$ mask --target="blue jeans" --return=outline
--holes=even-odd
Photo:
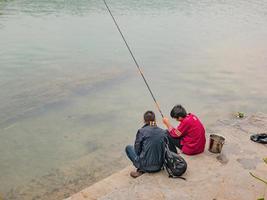
[[[131,145],[127,145],[125,149],[126,153],[128,157],[133,163],[134,164],[137,157],[137,155],[133,146]]]
[[[127,155],[130,160],[131,160],[133,164],[137,169],[137,171],[144,172],[142,173],[149,172],[155,172],[160,171],[160,169],[149,171],[151,170],[145,170],[141,168],[140,169],[140,164],[138,156],[135,151],[134,147],[131,145],[127,145],[125,149]]]

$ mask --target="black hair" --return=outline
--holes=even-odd
[[[174,118],[178,119],[180,117],[185,118],[187,114],[186,110],[185,109],[185,108],[180,105],[175,105],[171,111],[170,114],[171,117]]]
[[[153,111],[146,111],[144,114],[144,120],[146,124],[151,124],[149,123],[155,121],[155,115]]]

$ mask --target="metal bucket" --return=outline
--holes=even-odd
[[[222,149],[223,145],[225,141],[225,138],[221,136],[213,134],[210,135],[209,147],[209,151],[213,153],[220,153]]]

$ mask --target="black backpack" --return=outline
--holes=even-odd
[[[186,180],[184,177],[181,177],[182,174],[184,174],[187,168],[187,164],[185,160],[179,155],[178,154],[171,151],[170,151],[168,146],[169,142],[167,138],[165,138],[164,156],[163,168],[168,172],[169,176],[169,178],[180,178]]]

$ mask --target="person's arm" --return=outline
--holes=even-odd
[[[139,130],[138,131],[136,135],[136,138],[134,146],[136,154],[139,156],[142,150],[142,143],[143,137]]]
[[[163,122],[167,128],[169,133],[172,137],[180,137],[182,134],[179,130],[174,128],[170,123],[168,118],[166,117],[164,117],[163,120]]]

